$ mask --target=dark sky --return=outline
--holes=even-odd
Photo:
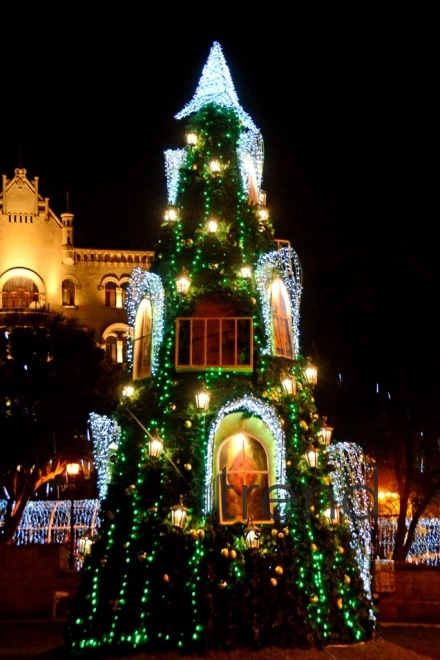
[[[122,12],[85,18],[75,6],[66,5],[64,16],[29,17],[24,29],[18,19],[8,24],[2,79],[2,110],[4,130],[0,138],[1,173],[11,177],[20,157],[29,177],[40,177],[40,191],[57,214],[65,211],[68,192],[70,209],[75,215],[75,243],[84,247],[135,248],[152,249],[166,201],[163,150],[183,146],[182,124],[173,118],[192,97],[213,41],[220,41],[241,105],[261,130],[265,145],[263,186],[278,238],[290,239],[303,268],[302,352],[317,361],[324,379],[332,382],[338,372],[381,382],[384,388],[397,389],[401,378],[424,392],[432,407],[440,409],[438,320],[440,279],[438,274],[439,168],[438,36],[434,34],[435,16],[423,13],[375,15],[359,10],[358,15],[311,12],[304,16],[287,9],[263,13],[234,21],[223,5],[213,5],[210,19],[197,18],[187,5],[178,17],[168,9],[160,20]]]

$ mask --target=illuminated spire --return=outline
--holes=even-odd
[[[214,42],[212,46],[206,63],[204,67],[195,93],[192,99],[179,113],[175,115],[175,119],[181,119],[199,110],[204,106],[210,103],[215,103],[222,106],[235,109],[245,127],[252,130],[257,130],[251,118],[240,106],[230,73],[219,42]]]

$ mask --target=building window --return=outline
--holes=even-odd
[[[287,289],[281,278],[277,278],[272,282],[271,289],[271,301],[273,332],[272,338],[273,344],[273,352],[275,356],[284,357],[294,359],[293,332],[290,301]]]
[[[2,292],[2,308],[11,309],[27,308],[39,302],[39,292],[37,287],[31,279],[24,277],[13,277],[4,284]]]
[[[133,359],[133,380],[136,380],[148,377],[150,375],[151,363],[152,341],[152,309],[150,300],[145,298],[141,301],[136,314]]]
[[[67,279],[62,282],[62,304],[65,306],[75,306],[75,283],[71,280]]]
[[[122,336],[119,332],[118,334],[110,334],[105,340],[105,349],[107,357],[111,359],[112,362],[121,364],[127,362],[127,339],[126,334]]]
[[[106,282],[105,285],[105,306],[114,307],[116,307],[116,291],[117,287],[116,283],[112,282]]]
[[[267,453],[262,443],[255,438],[242,432],[238,432],[227,439],[220,447],[217,455],[218,483],[218,505],[221,524],[233,524],[237,522],[246,522],[251,516],[254,522],[272,522],[271,513],[269,503],[265,506],[263,497],[270,485]]]

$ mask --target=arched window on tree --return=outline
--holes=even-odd
[[[11,278],[4,284],[2,292],[2,307],[7,309],[16,308],[27,308],[38,304],[39,300],[39,293],[38,288],[34,282],[29,278],[16,276]]]
[[[226,439],[219,448],[217,454],[218,494],[218,505],[221,524],[233,524],[237,522],[246,522],[251,516],[254,522],[267,523],[272,522],[269,503],[265,506],[263,497],[270,485],[268,456],[264,445],[257,439],[245,433],[239,432]]]
[[[276,356],[294,359],[295,355],[293,341],[293,333],[291,307],[288,291],[284,283],[281,278],[277,277],[272,281],[271,288],[271,304],[273,335],[272,333],[273,353]]]
[[[69,279],[65,279],[62,283],[62,304],[65,306],[75,306],[75,283]]]
[[[136,314],[134,332],[133,369],[133,380],[137,380],[150,376],[151,364],[152,340],[152,309],[150,299],[144,297],[139,306]]]
[[[112,307],[116,307],[116,291],[117,287],[116,283],[112,281],[105,282],[105,306]]]

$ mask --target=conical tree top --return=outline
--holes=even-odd
[[[230,72],[223,54],[222,48],[218,42],[214,42],[212,46],[206,63],[204,67],[195,93],[192,99],[175,117],[178,120],[198,111],[204,106],[210,103],[214,103],[229,108],[233,108],[237,111],[238,115],[244,126],[252,131],[258,130],[250,117],[241,107],[235,90]]]

